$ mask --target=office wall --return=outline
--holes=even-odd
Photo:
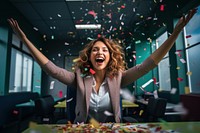
[[[144,60],[150,56],[151,52],[151,43],[147,42],[149,41],[143,40],[145,41],[141,41],[141,43],[135,44],[136,56],[136,65],[139,64],[141,64]],[[140,87],[147,82],[153,78],[153,71],[150,71],[150,72],[140,78],[136,81],[136,88],[135,93],[136,95],[140,95],[144,94],[144,91],[141,90]],[[153,92],[154,90],[154,85],[155,84],[151,83],[146,87],[143,89],[147,92]]]
[[[65,41],[52,40],[48,40],[46,43],[43,48],[43,52],[53,63],[62,68],[65,68],[65,63],[70,63],[66,61],[65,62],[65,57],[68,56],[77,56],[79,55],[79,51],[87,42],[78,41],[71,40],[67,40],[68,45],[65,44]],[[42,76],[42,87],[46,89],[42,89],[42,95],[48,94],[52,94],[55,97],[60,97],[58,96],[62,93],[63,97],[66,93],[67,85],[64,84],[53,78],[49,76],[45,73],[43,73]],[[81,42],[83,43],[80,43]]]

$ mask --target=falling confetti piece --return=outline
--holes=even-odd
[[[70,102],[74,99],[73,98],[69,98],[71,99],[66,100],[66,102]]]
[[[110,112],[106,110],[105,112],[104,110],[104,114],[107,116],[113,116],[113,113]]]
[[[12,113],[16,115],[19,114],[19,111],[15,110],[14,109]]]
[[[158,98],[158,94],[156,89],[153,93],[155,99]]]
[[[122,5],[121,8],[124,9],[125,7],[125,5]]]
[[[91,68],[90,67],[90,72],[93,76],[95,73],[95,71]]]
[[[170,92],[172,94],[176,94],[177,90],[176,88],[172,88]]]
[[[186,38],[191,38],[192,36],[191,35],[187,35]]]
[[[164,5],[160,5],[160,11],[164,11]]]
[[[187,75],[190,76],[192,75],[192,72],[187,72]]]
[[[63,97],[63,92],[61,91],[60,90],[58,95],[60,99],[61,98]]]
[[[140,110],[139,115],[140,116],[143,114],[144,110]]]
[[[98,121],[93,118],[92,119],[91,117],[90,122],[94,127],[98,128],[100,125]]]
[[[144,88],[150,84],[150,83],[154,81],[155,80],[151,79],[140,87]]]
[[[134,102],[135,101],[135,97],[134,96],[131,92],[130,90],[126,89],[121,89],[120,92],[120,94],[122,98],[131,102]]]
[[[183,78],[178,77],[177,80],[179,81],[183,81]]]
[[[74,63],[80,61],[80,58],[75,58],[77,59],[73,59],[73,61]]]
[[[175,68],[178,70],[181,68],[179,67]]]
[[[54,89],[54,87],[55,81],[51,81],[50,85],[50,89]]]
[[[182,63],[186,63],[186,61],[185,60],[181,58],[180,60]]]
[[[95,18],[97,14],[98,13],[96,13],[92,10],[93,11],[90,11],[87,13],[91,15]]]
[[[184,89],[185,89],[185,94],[189,94],[190,93],[190,89],[187,85]]]

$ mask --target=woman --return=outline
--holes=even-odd
[[[73,85],[77,90],[77,99],[76,112],[75,110],[76,115],[75,122],[88,122],[89,118],[93,117],[100,122],[120,122],[120,89],[136,80],[157,66],[160,61],[173,45],[177,37],[185,25],[186,25],[196,12],[196,9],[192,9],[188,14],[186,18],[184,16],[180,19],[171,35],[155,52],[140,65],[135,66],[127,70],[125,70],[124,54],[121,47],[113,41],[103,38],[99,38],[91,42],[80,52],[79,59],[76,64],[76,69],[74,73],[58,67],[56,66],[50,61],[31,43],[23,32],[18,25],[17,21],[13,19],[8,19],[8,21],[14,31],[22,41],[26,44],[32,55],[45,72],[67,85]],[[105,115],[105,110],[113,114],[114,115]]]

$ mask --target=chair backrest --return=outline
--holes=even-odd
[[[47,117],[53,114],[55,110],[54,105],[55,104],[54,99],[51,95],[47,96],[44,97],[40,98],[39,97],[36,101],[35,99],[35,107],[36,115],[40,116]]]
[[[76,114],[75,116],[76,99],[76,88],[75,88],[71,86],[67,86],[66,100],[67,110],[67,120],[68,120],[73,123],[75,119]]]
[[[164,117],[167,103],[167,100],[163,98],[155,98],[151,97],[150,99],[149,97],[147,108],[146,107],[147,114],[146,114],[150,122],[151,121],[157,121],[158,118],[162,118]]]

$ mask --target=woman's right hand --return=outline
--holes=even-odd
[[[13,30],[19,38],[19,39],[24,40],[22,39],[26,38],[26,36],[19,26],[17,21],[12,18],[11,18],[9,19],[8,20],[8,21]]]

